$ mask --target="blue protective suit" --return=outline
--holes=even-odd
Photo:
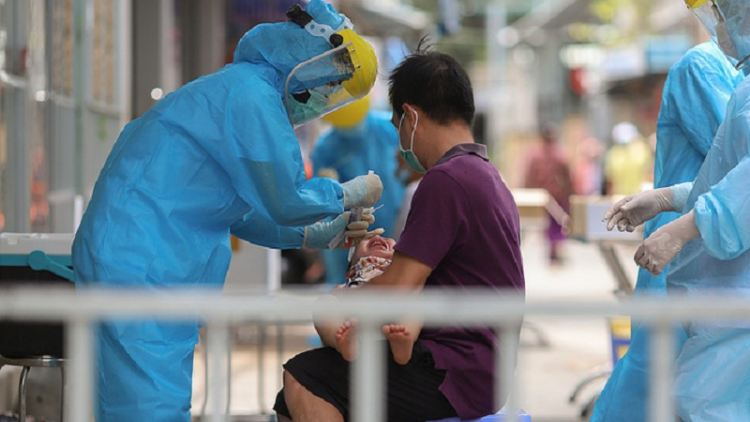
[[[680,290],[689,295],[705,295],[712,290],[750,298],[750,184],[750,77],[745,77],[730,99],[725,120],[718,133],[694,184],[684,211],[694,210],[700,237],[688,243],[673,260],[667,278],[668,289]],[[684,422],[729,422],[750,420],[750,339],[750,321],[723,321],[715,324],[692,322],[688,329],[688,337],[678,357],[675,390],[678,414]]]
[[[660,112],[657,124],[657,139],[654,178],[654,188],[660,188],[694,180],[710,148],[717,130],[724,118],[730,95],[742,79],[742,75],[733,68],[715,42],[709,41],[692,48],[671,68],[663,90]],[[649,330],[638,321],[631,321],[631,342],[628,352],[618,362],[598,399],[590,422],[641,422],[647,420],[648,386]],[[647,295],[665,296],[667,267],[659,276],[655,276],[643,268],[639,269],[634,296],[639,297]],[[679,217],[678,213],[662,213],[645,224],[644,239],[648,237],[660,227]],[[680,328],[675,331],[677,351],[686,338],[684,330]]]
[[[372,170],[380,176],[384,188],[380,201],[374,206],[383,206],[375,214],[376,219],[375,226],[385,229],[384,236],[390,237],[403,199],[405,186],[396,176],[397,167],[398,135],[390,120],[391,112],[370,111],[362,122],[353,128],[343,129],[335,128],[321,136],[316,142],[311,157],[316,176],[320,170],[327,168],[335,170],[338,174],[340,182],[345,182]],[[344,249],[322,250],[326,269],[326,280],[328,284],[343,284],[348,265],[348,250]]]
[[[78,287],[101,286],[163,290],[172,287],[202,287],[221,288],[231,259],[229,231],[251,242],[272,247],[301,247],[303,236],[301,226],[343,212],[341,185],[327,178],[306,181],[299,144],[282,100],[287,75],[296,65],[330,49],[330,44],[293,23],[260,24],[244,35],[235,52],[234,61],[217,72],[197,79],[168,95],[145,114],[127,125],[119,136],[97,180],[94,191],[74,241],[72,255]],[[198,339],[198,322],[170,323],[145,320],[108,322],[98,327],[98,404],[95,417],[99,422],[122,421],[190,421],[193,351]],[[330,6],[319,0],[313,0],[306,9],[316,21],[336,27],[344,20]],[[310,87],[292,86],[290,93]]]

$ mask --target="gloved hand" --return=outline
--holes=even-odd
[[[646,239],[636,252],[634,259],[637,264],[650,272],[654,275],[659,275],[665,267],[689,241],[700,236],[700,233],[695,222],[694,212],[690,211],[689,213],[663,226]]]
[[[327,248],[329,244],[341,230],[346,230],[342,239],[336,247],[343,247],[343,239],[346,237],[352,238],[357,244],[361,239],[372,237],[383,232],[383,229],[378,229],[371,231],[366,230],[375,221],[372,208],[363,209],[361,220],[356,222],[348,223],[350,212],[344,212],[329,222],[319,222],[304,228],[304,235],[302,244],[302,248],[313,249],[320,249]]]
[[[347,230],[344,236],[349,238],[351,242],[351,245],[357,245],[362,239],[368,239],[380,234],[384,233],[384,229],[380,228],[370,231],[368,231],[369,226],[375,222],[374,209],[372,208],[364,208],[359,221],[352,222],[347,226]]]
[[[361,206],[370,207],[374,205],[381,197],[383,186],[379,176],[373,173],[360,176],[341,184],[344,191],[344,199],[343,203],[344,209],[348,209]]]
[[[616,225],[619,231],[624,231],[633,232],[636,227],[653,218],[658,214],[665,211],[675,211],[674,207],[672,203],[672,192],[670,188],[659,188],[623,198],[612,206],[607,212],[602,220],[607,223],[607,230],[611,231]]]

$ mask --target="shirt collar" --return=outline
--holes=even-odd
[[[475,155],[481,158],[486,161],[490,161],[487,153],[487,149],[485,145],[476,143],[463,143],[455,146],[448,150],[434,165],[438,165],[448,161],[452,158],[458,156],[462,155],[471,154]]]

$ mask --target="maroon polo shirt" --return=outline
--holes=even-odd
[[[524,293],[525,285],[520,244],[519,216],[513,196],[503,181],[498,171],[489,160],[485,146],[480,144],[462,144],[452,148],[425,174],[414,195],[404,230],[395,248],[434,269],[426,281],[425,289],[482,287]],[[418,340],[432,351],[436,368],[446,370],[446,377],[440,388],[461,419],[473,419],[498,411],[493,405],[494,344],[496,335],[489,329],[448,327],[440,328],[424,327]]]

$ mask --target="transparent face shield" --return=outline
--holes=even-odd
[[[692,9],[709,34],[717,43],[733,64],[737,64],[740,59],[737,49],[730,36],[727,30],[724,17],[720,9],[716,4],[714,0],[710,0],[698,7]]]
[[[358,98],[349,93],[342,83],[352,78],[355,69],[347,48],[350,44],[346,43],[313,58],[301,63],[293,69],[286,81],[285,88],[285,103],[292,125],[296,127],[319,117],[350,103]],[[290,93],[290,89],[298,90]]]

